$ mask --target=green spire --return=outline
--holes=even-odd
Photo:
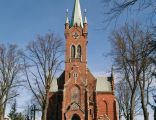
[[[79,27],[80,26],[83,27],[82,14],[81,15],[80,1],[79,0],[75,0],[75,2],[73,12],[71,23],[71,27],[72,26],[77,23]]]

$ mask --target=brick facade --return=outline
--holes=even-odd
[[[69,23],[66,23],[65,26],[66,49],[65,60],[65,69],[61,76],[57,79],[58,90],[57,92],[53,92],[53,91],[49,93],[49,99],[50,103],[49,104],[48,115],[47,120],[117,120],[117,116],[116,105],[114,94],[114,81],[112,76],[111,78],[111,87],[112,91],[110,92],[101,91],[101,92],[96,91],[96,84],[97,80],[92,74],[89,70],[87,66],[87,46],[88,40],[87,42],[88,30],[88,25],[87,23],[83,23],[83,27],[76,24],[72,25],[71,27]]]

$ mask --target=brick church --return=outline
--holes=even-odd
[[[72,18],[70,23],[68,16],[68,10],[67,13],[65,27],[66,50],[65,57],[65,70],[58,79],[53,81],[50,91],[49,95],[49,99],[50,103],[49,102],[48,116],[47,120],[117,120],[117,106],[114,94],[114,80],[113,73],[108,77],[95,77],[90,71],[87,65],[87,47],[88,39],[87,41],[88,31],[88,26],[86,14],[83,19],[81,11],[80,4],[79,0],[75,0]]]

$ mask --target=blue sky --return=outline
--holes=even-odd
[[[57,35],[61,36],[64,40],[65,42],[64,35],[64,25],[66,13],[66,10],[68,7],[69,11],[69,18],[71,18],[72,11],[74,2],[74,0],[0,0],[0,43],[6,44],[13,43],[17,44],[20,48],[24,48],[28,43],[30,41],[35,39],[38,34],[43,35],[49,31],[53,32]],[[88,47],[88,65],[91,71],[95,73],[106,73],[110,71],[111,69],[112,64],[112,60],[111,58],[105,57],[102,55],[103,53],[107,54],[111,51],[111,47],[110,45],[109,38],[111,30],[114,26],[114,24],[111,25],[109,29],[106,30],[102,22],[104,17],[102,14],[103,11],[105,11],[102,6],[103,6],[101,0],[80,0],[81,2],[81,7],[82,11],[87,8],[87,17],[89,26]],[[139,16],[137,15],[132,15],[132,20],[134,16],[140,21],[146,22],[145,20],[145,16],[149,14],[146,13]],[[122,24],[124,24],[124,19],[126,19],[126,16],[122,16],[118,21],[118,27]]]
[[[60,36],[64,39],[64,30],[65,14],[67,7],[69,10],[69,16],[71,17],[74,1],[75,0],[0,0],[0,42],[6,44],[11,43],[15,43],[19,45],[19,46],[23,48],[30,40],[34,40],[35,39],[37,34],[43,35],[48,32],[50,31]],[[86,7],[87,11],[87,15],[89,27],[89,39],[88,37],[89,42],[88,47],[88,60],[89,68],[94,72],[109,71],[111,66],[110,60],[107,59],[101,56],[103,52],[107,53],[110,49],[110,44],[108,41],[107,36],[109,36],[105,33],[106,32],[98,29],[101,29],[102,21],[102,7],[101,0],[97,0],[93,2],[91,2],[88,0],[81,0],[81,6],[82,12]]]
[[[34,40],[38,34],[43,35],[48,32],[50,31],[62,37],[65,42],[64,35],[64,25],[66,13],[66,10],[68,7],[69,11],[69,18],[71,18],[72,11],[74,2],[74,0],[0,0],[0,43],[8,44],[9,43],[14,43],[19,45],[19,47],[23,48],[27,45],[29,41]],[[87,8],[87,16],[89,27],[89,31],[88,42],[89,40],[88,49],[88,60],[89,68],[90,68],[92,72],[106,72],[110,71],[110,67],[112,66],[112,62],[111,58],[107,58],[102,55],[104,53],[106,54],[110,52],[111,48],[109,40],[109,38],[111,30],[109,29],[106,30],[102,22],[104,17],[106,17],[101,14],[106,10],[103,9],[102,0],[96,0],[92,1],[88,0],[80,0],[81,2],[81,7],[82,11]],[[126,16],[122,16],[118,21],[118,27],[122,24],[124,24],[124,20],[126,19]],[[135,16],[135,18],[138,17],[141,21],[143,20],[144,21],[145,14],[142,15],[144,16]],[[110,29],[114,27],[112,22],[112,25],[110,25]]]
[[[18,45],[20,48],[24,49],[24,48],[29,42],[30,41],[35,39],[38,34],[43,35],[49,31],[53,32],[61,37],[65,40],[64,35],[64,27],[66,12],[67,7],[69,10],[69,18],[71,18],[74,2],[74,0],[0,0],[0,43],[7,44],[13,43]],[[101,0],[97,0],[93,2],[91,2],[88,0],[81,0],[81,7],[82,11],[87,8],[87,17],[89,26],[88,47],[88,65],[92,72],[96,73],[107,72],[111,70],[111,59],[103,57],[102,53],[108,53],[110,50],[110,44],[107,39],[108,33],[98,29],[101,29],[102,21],[102,9]],[[27,95],[28,91],[22,90],[21,89],[21,94],[18,101],[20,101],[18,106],[23,108],[23,106],[27,103],[26,100],[32,95]],[[18,109],[21,110],[23,109]]]

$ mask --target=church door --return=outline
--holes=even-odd
[[[75,114],[74,114],[72,118],[72,120],[81,120],[79,116]]]

